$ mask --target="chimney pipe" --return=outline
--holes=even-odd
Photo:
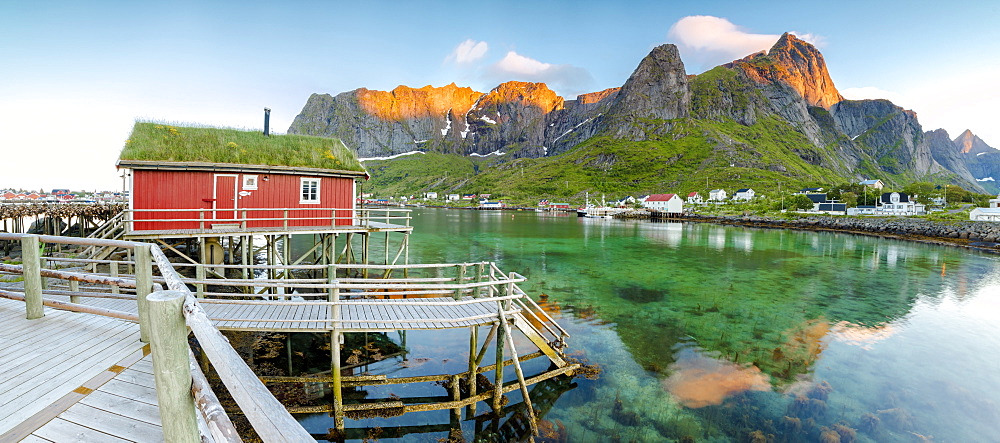
[[[263,133],[265,136],[269,136],[269,123],[270,109],[265,107],[264,110],[264,129]]]

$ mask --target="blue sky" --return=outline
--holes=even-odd
[[[0,188],[120,189],[121,184],[113,165],[135,118],[252,128],[262,128],[262,108],[271,107],[272,128],[284,132],[311,93],[339,93],[362,87],[387,90],[401,84],[415,87],[455,83],[485,92],[505,80],[544,81],[565,97],[621,85],[651,48],[662,43],[677,43],[689,74],[694,74],[768,46],[783,32],[791,31],[820,47],[838,89],[849,98],[886,98],[916,112],[926,131],[943,127],[954,137],[968,128],[992,145],[1000,148],[1000,132],[995,109],[1000,100],[1000,27],[1000,1],[863,1],[811,2],[697,1],[405,2],[401,1],[229,2],[75,2],[3,0],[0,9]]]

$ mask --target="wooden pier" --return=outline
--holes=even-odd
[[[23,276],[25,282],[17,288],[0,287],[0,321],[4,321],[3,354],[21,362],[37,360],[38,375],[8,375],[22,378],[1,379],[0,387],[16,386],[27,390],[9,398],[5,392],[0,414],[16,408],[20,413],[1,414],[0,441],[16,438],[62,440],[60,434],[82,427],[131,441],[129,430],[144,429],[155,434],[154,408],[170,407],[173,415],[187,416],[183,404],[193,402],[189,388],[163,405],[164,387],[142,378],[151,371],[141,358],[150,351],[140,339],[153,339],[153,362],[157,362],[157,349],[187,349],[186,331],[170,344],[156,344],[169,334],[151,332],[173,314],[193,332],[215,370],[264,441],[299,441],[308,435],[247,367],[218,331],[322,332],[330,334],[332,348],[330,376],[309,380],[330,383],[335,398],[326,410],[343,433],[345,417],[353,411],[374,410],[424,411],[449,409],[456,418],[466,406],[474,416],[476,402],[487,401],[494,414],[504,414],[504,393],[520,389],[525,407],[520,427],[535,431],[529,386],[579,369],[561,356],[567,333],[516,285],[525,279],[516,273],[503,273],[493,263],[405,264],[328,263],[303,265],[185,264],[170,263],[159,246],[125,241],[0,234],[0,240],[22,241],[24,265],[0,265],[0,273]],[[461,328],[470,330],[469,370],[463,373],[416,377],[344,376],[341,370],[340,344],[344,333]],[[393,399],[345,403],[340,390],[345,387],[431,381],[450,382],[450,396],[437,402],[405,405]],[[200,430],[163,428],[163,438],[193,431],[209,441],[237,441],[228,420],[210,414],[212,401],[199,403]],[[39,244],[73,244],[123,250],[131,260],[87,259],[38,256]],[[160,402],[136,394],[143,404],[126,410],[112,408],[113,395],[125,395],[123,382],[154,391]],[[495,384],[486,392],[476,392],[476,381],[467,393],[458,391],[458,380],[476,380],[492,370]],[[550,370],[536,375],[522,373],[521,360],[541,357],[551,361]],[[517,331],[538,349],[536,353],[518,354],[511,335]],[[65,378],[49,393],[36,390],[53,370]],[[208,267],[223,267],[223,272],[257,278],[233,279],[211,278]],[[174,266],[195,266],[195,277],[181,277]],[[267,377],[267,383],[302,382],[301,377]],[[497,364],[481,365],[492,341]],[[504,381],[504,366],[516,369],[516,381]],[[51,346],[34,343],[33,337],[56,340]],[[482,341],[476,331],[489,325],[490,333]],[[198,366],[184,354],[185,371]],[[79,361],[62,360],[64,354],[74,354]],[[20,363],[0,359],[5,368]],[[302,279],[287,270],[308,273]],[[107,352],[93,357],[89,352],[102,349]],[[199,378],[192,371],[187,386]],[[20,383],[20,379],[35,379],[35,383]],[[276,279],[272,271],[286,271]],[[293,408],[294,412],[315,412]]]

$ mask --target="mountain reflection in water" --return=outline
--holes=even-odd
[[[432,263],[495,260],[500,268],[528,276],[522,288],[534,296],[545,294],[545,305],[571,334],[568,351],[602,367],[599,380],[576,380],[577,387],[563,392],[540,418],[551,435],[540,441],[921,441],[989,441],[1000,437],[1000,376],[996,364],[1000,349],[1000,276],[997,257],[959,249],[844,234],[743,228],[690,223],[661,223],[557,217],[531,212],[503,213],[425,209],[414,212],[410,262]],[[435,336],[435,347],[410,338],[410,358],[462,358],[452,354],[468,345],[462,331],[453,339]],[[463,418],[461,426],[466,440],[492,441],[496,434]],[[442,421],[438,418],[414,416],[352,425],[405,426]],[[421,437],[400,437],[400,441],[432,441],[449,435],[437,430]]]

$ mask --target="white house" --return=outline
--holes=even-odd
[[[424,198],[433,200],[438,198],[438,196],[437,192],[427,192],[424,194]]]
[[[460,199],[460,195],[458,194],[448,194],[447,199],[449,201],[457,201]]]
[[[683,213],[683,207],[684,201],[676,194],[651,194],[643,203],[643,207],[652,210],[669,213],[679,214]]]
[[[755,192],[750,188],[745,188],[737,190],[733,197],[733,200],[740,200],[747,201],[752,200],[755,196]]]
[[[996,222],[1000,221],[1000,208],[996,207],[992,207],[988,208],[975,208],[970,211],[970,220],[975,221],[992,221]]]
[[[996,208],[1000,207],[1000,195],[998,195],[998,197],[994,199],[990,199],[989,202],[989,208]]]
[[[505,205],[500,201],[495,201],[481,200],[478,209],[502,209]]]
[[[916,195],[911,197],[904,193],[893,192],[891,193],[883,193],[880,202],[877,212],[883,215],[914,215],[926,213],[926,205],[922,204],[916,202]]]
[[[703,203],[703,200],[699,193],[696,191],[689,193],[689,194],[686,200],[687,203],[694,204],[699,204]]]
[[[884,188],[884,184],[881,180],[877,179],[867,179],[859,182],[859,184],[875,189],[880,190]]]
[[[728,196],[726,192],[722,189],[716,189],[710,191],[709,196],[709,201],[725,201]]]

